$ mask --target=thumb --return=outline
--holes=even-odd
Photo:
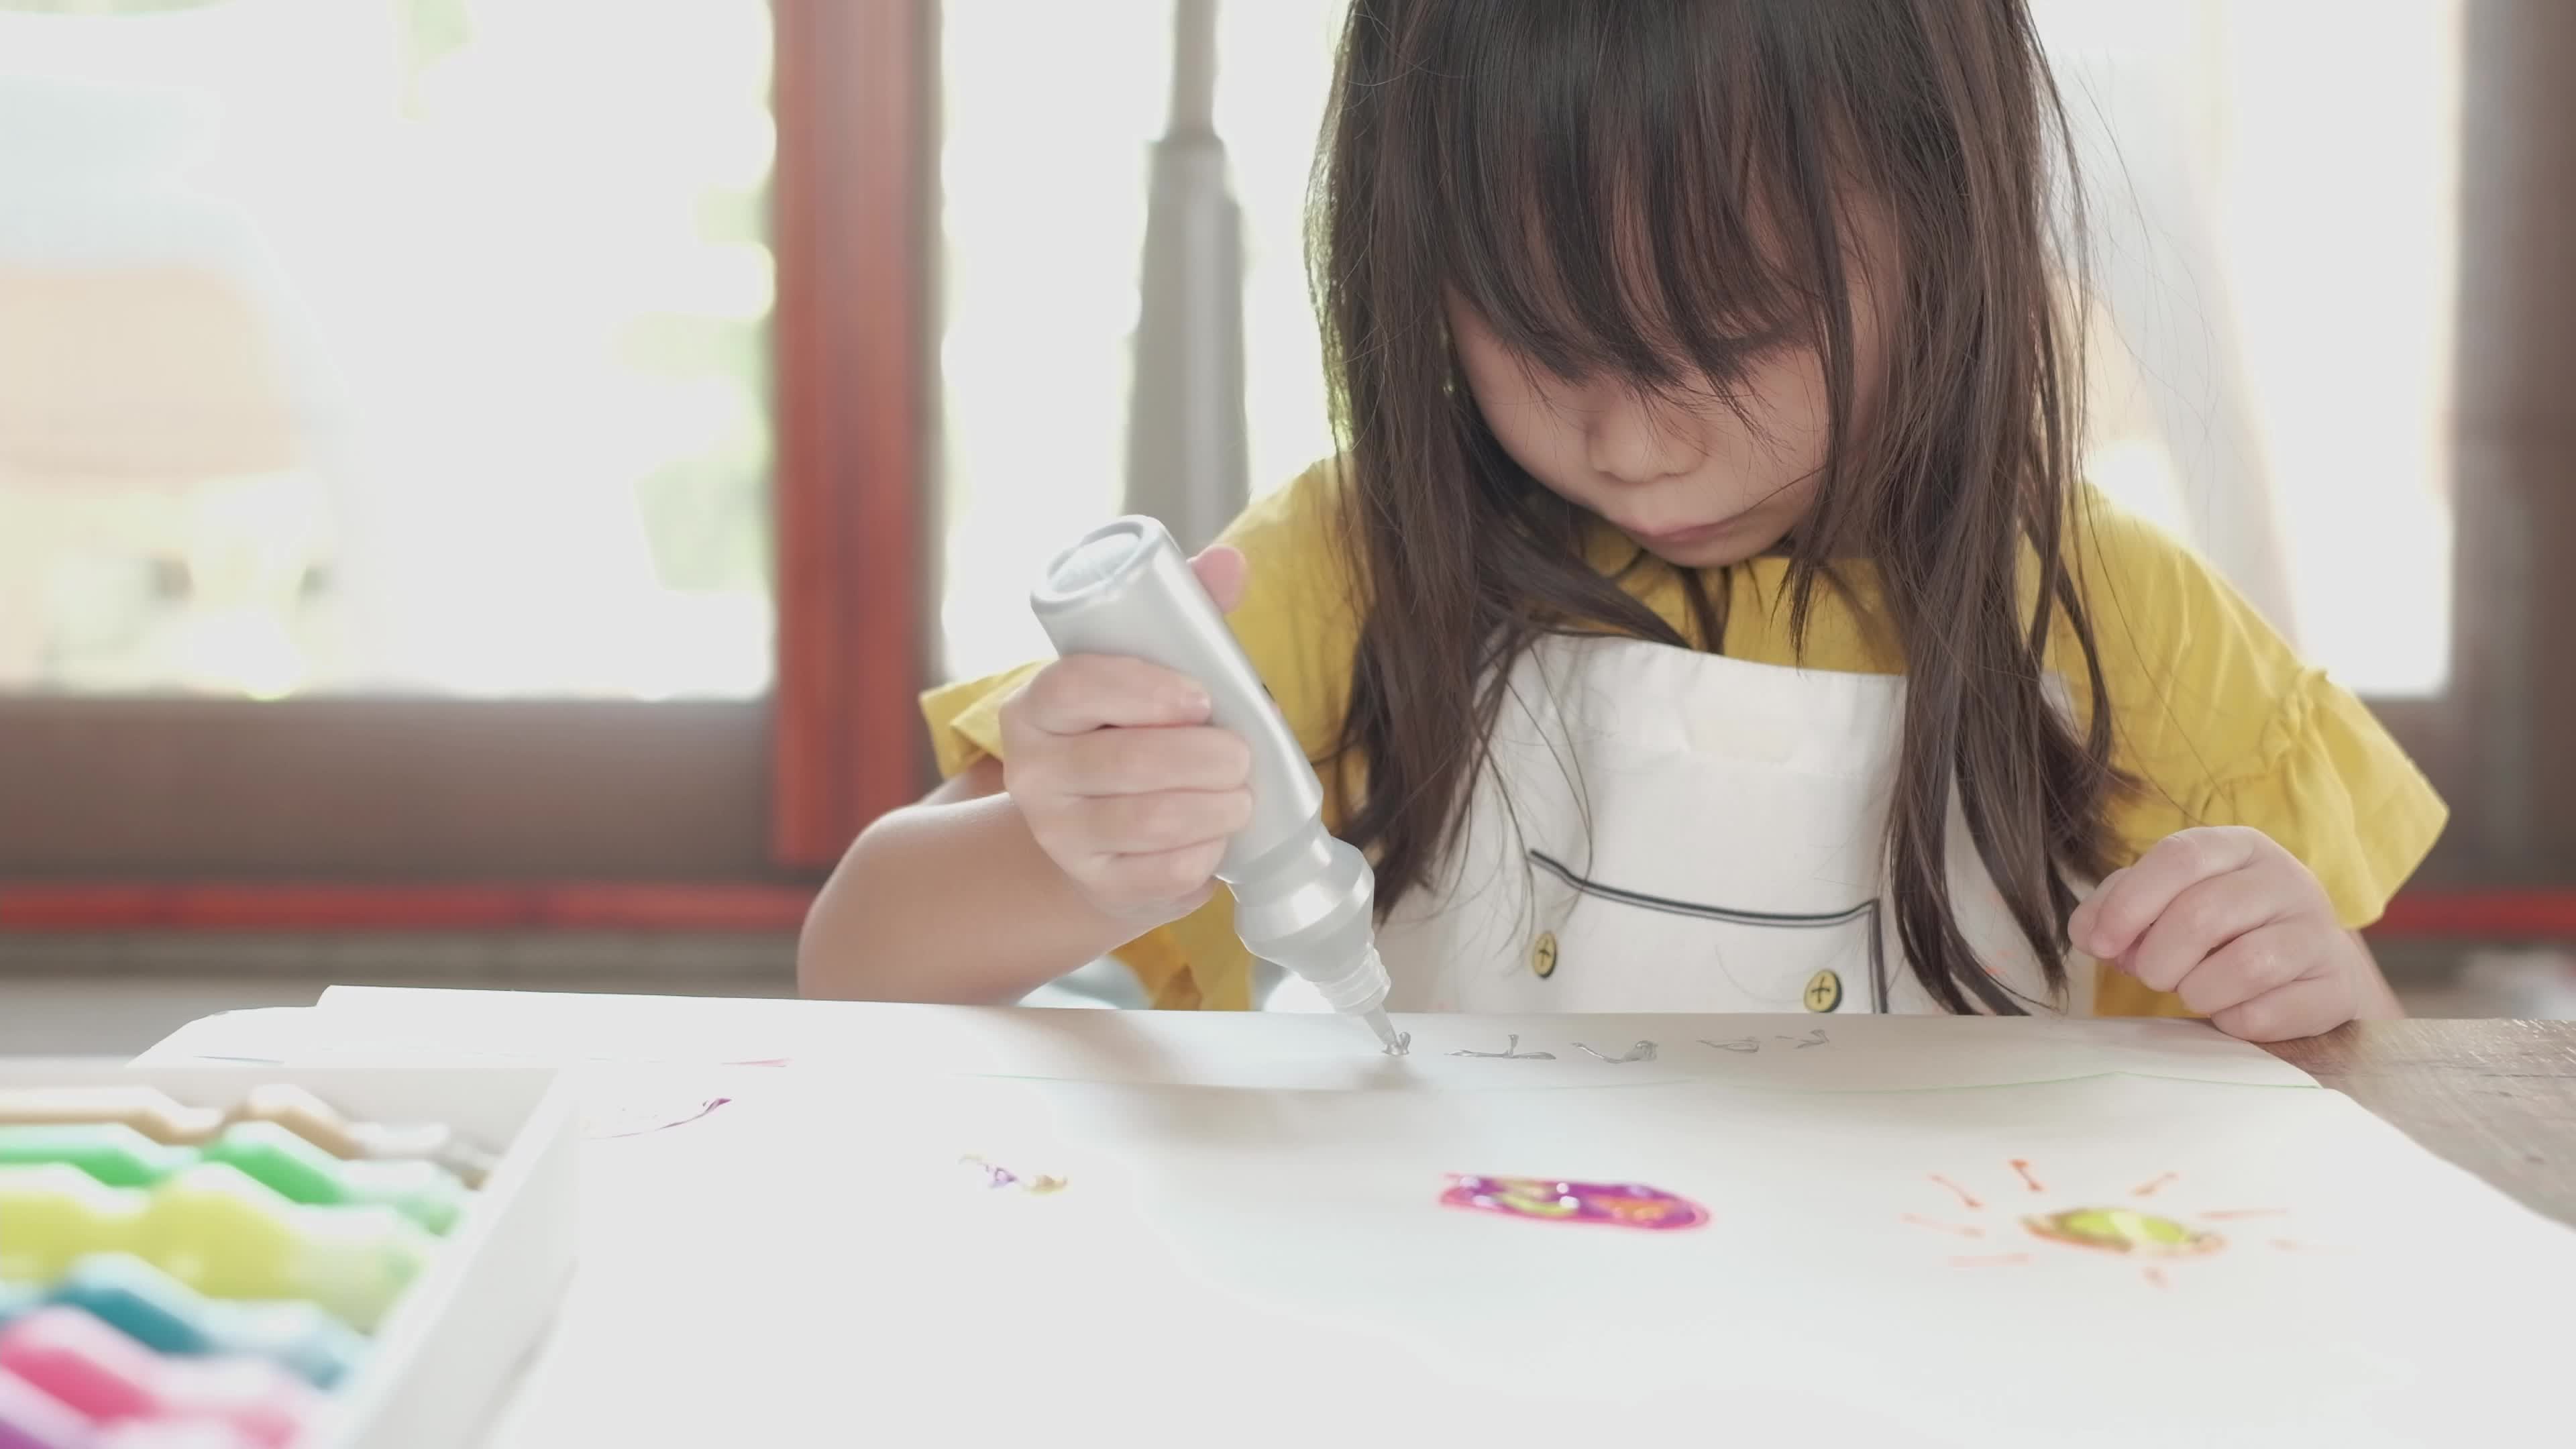
[[[1231,613],[1241,602],[1248,581],[1249,563],[1243,555],[1232,547],[1212,546],[1191,560],[1192,569],[1222,613]]]

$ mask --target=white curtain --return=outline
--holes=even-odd
[[[2438,692],[2447,673],[2450,608],[2449,444],[2457,208],[2460,0],[2033,0],[2078,134],[2096,231],[2092,476],[2110,492],[2192,540],[2311,657],[2365,693],[2403,695]]]

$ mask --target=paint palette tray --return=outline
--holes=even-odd
[[[538,1068],[131,1067],[101,1060],[0,1059],[0,1160],[0,1447],[36,1449],[441,1449],[471,1443],[552,1318],[577,1254],[578,1104],[558,1071]],[[47,1117],[33,1093],[64,1104]]]

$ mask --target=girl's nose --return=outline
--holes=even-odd
[[[1653,399],[1641,398],[1626,389],[1618,389],[1614,395],[1601,398],[1591,411],[1587,435],[1587,463],[1597,475],[1622,484],[1645,484],[1690,471],[1700,460],[1700,451],[1690,430]]]

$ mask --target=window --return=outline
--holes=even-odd
[[[770,686],[768,322],[775,292],[768,239],[770,7],[762,0],[638,7],[611,0],[230,0],[230,4],[50,6],[125,13],[0,13],[0,105],[14,133],[47,138],[0,152],[0,431],[0,689],[97,694],[180,692],[234,697],[396,692],[471,697],[756,699]]]
[[[777,925],[866,818],[919,792],[917,467],[928,0],[206,0],[13,0],[0,6],[0,128],[46,144],[0,147],[0,588],[0,759],[0,925]]]

